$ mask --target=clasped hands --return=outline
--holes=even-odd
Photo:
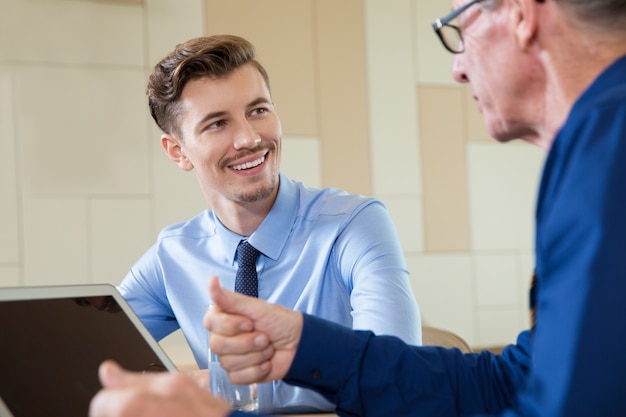
[[[284,378],[290,367],[299,344],[303,323],[302,314],[280,306],[229,291],[221,287],[217,277],[212,277],[209,283],[209,291],[213,304],[204,317],[204,325],[211,334],[209,342],[211,351],[219,355],[221,365],[227,370],[230,380],[237,384],[247,384],[255,382],[266,382]]]

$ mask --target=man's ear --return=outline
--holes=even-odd
[[[163,134],[161,137],[161,143],[164,150],[170,159],[185,171],[190,171],[194,168],[191,162],[187,158],[180,142],[177,138],[169,134]]]
[[[538,20],[537,12],[539,12],[538,7],[541,7],[536,0],[511,0],[512,5],[511,10],[511,23],[514,29],[514,34],[517,40],[518,46],[523,50],[527,50],[535,39],[537,30]]]

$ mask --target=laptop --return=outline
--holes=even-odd
[[[83,417],[87,416],[90,401],[101,387],[98,378],[98,368],[101,362],[107,359],[113,359],[129,370],[141,372],[176,371],[175,366],[114,287],[106,284],[64,286],[0,288],[0,417],[35,417],[44,416]]]

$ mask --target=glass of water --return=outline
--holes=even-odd
[[[208,352],[208,369],[209,385],[211,393],[226,400],[234,408],[232,409],[254,413],[258,413],[258,393],[257,384],[239,385],[232,383],[228,377],[226,370],[220,365],[218,355],[212,352],[209,345]]]

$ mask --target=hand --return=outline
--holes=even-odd
[[[199,387],[205,390],[209,390],[210,383],[209,382],[209,376],[208,369],[201,369],[197,370],[189,370],[182,373],[187,376],[193,380]]]
[[[125,371],[112,361],[106,361],[100,366],[99,373],[100,380],[104,388],[92,399],[89,412],[89,417],[163,417],[167,416],[204,417],[227,417],[231,411],[230,406],[224,401],[211,395],[207,390],[201,388],[190,378],[182,374],[162,373],[150,373],[142,374]]]
[[[204,325],[211,332],[210,343],[211,350],[219,355],[221,365],[227,370],[230,380],[237,384],[247,384],[255,382],[265,382],[284,378],[292,363],[300,340],[303,324],[302,314],[289,309],[254,298],[249,297],[226,290],[220,285],[216,276],[209,281],[209,292],[214,303],[212,308],[208,310],[204,318]]]

